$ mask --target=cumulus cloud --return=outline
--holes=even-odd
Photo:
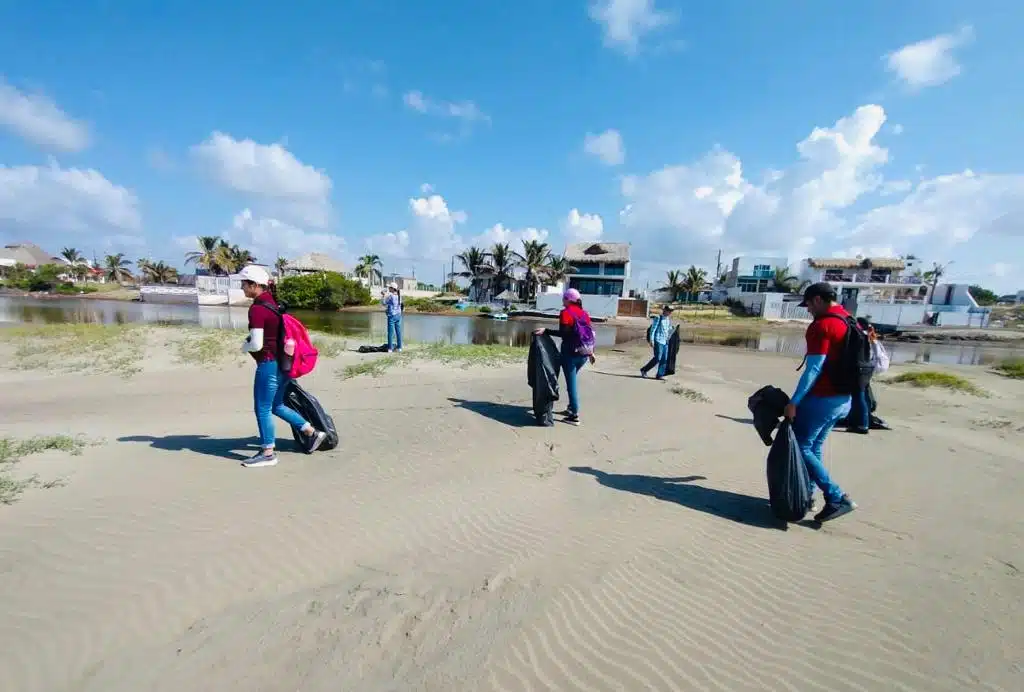
[[[656,0],[594,0],[589,4],[588,11],[590,18],[601,26],[604,44],[627,55],[633,55],[638,51],[642,39],[654,31],[674,24],[677,20],[677,16],[671,12],[659,10],[656,6]]]
[[[600,240],[603,232],[603,221],[600,215],[596,214],[581,213],[578,209],[572,208],[562,223],[562,232],[568,242],[587,242]]]
[[[5,127],[21,137],[47,150],[55,152],[78,152],[88,148],[90,141],[90,133],[86,124],[70,117],[44,94],[31,94],[20,91],[0,78],[0,126]]]
[[[585,136],[583,148],[584,152],[597,158],[607,165],[612,166],[623,164],[625,157],[625,147],[620,133],[614,129],[609,129],[597,135],[589,133]]]
[[[955,32],[944,34],[906,45],[901,48],[886,55],[885,59],[887,70],[895,74],[908,86],[915,89],[940,85],[959,75],[962,69],[955,54],[956,50],[973,40],[973,29],[968,25]]]
[[[318,228],[329,226],[331,215],[330,195],[333,182],[325,172],[303,163],[281,144],[263,145],[250,139],[238,140],[227,134],[215,131],[207,140],[193,147],[191,153],[204,172],[222,186],[246,196],[272,213]]]
[[[408,199],[408,206],[411,217],[409,227],[399,231],[372,236],[366,240],[366,246],[369,251],[388,257],[415,260],[442,261],[461,249],[464,242],[456,229],[467,221],[468,216],[464,211],[451,209],[444,197],[438,194],[432,194],[427,196]]]
[[[47,166],[0,167],[0,226],[11,234],[35,238],[39,242],[56,242],[55,238],[64,237],[68,234],[83,234],[135,236],[140,232],[142,224],[138,198],[131,190],[116,184],[94,169],[62,168],[54,162]]]
[[[510,229],[499,222],[480,234],[470,239],[468,245],[479,247],[486,250],[497,244],[508,244],[513,251],[521,253],[524,241],[531,241],[548,242],[549,233],[547,229],[531,227],[519,229]]]

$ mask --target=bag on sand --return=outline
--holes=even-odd
[[[666,376],[674,375],[676,371],[676,361],[678,354],[680,343],[679,328],[678,324],[674,329],[667,344],[668,354],[665,372]]]
[[[794,433],[788,420],[782,420],[767,458],[767,478],[770,503],[773,515],[782,521],[793,522],[802,520],[807,513],[812,499],[809,490],[809,477]]]
[[[387,343],[379,346],[362,345],[358,347],[358,352],[362,354],[369,353],[386,353],[388,350]]]
[[[319,451],[326,451],[335,448],[339,443],[339,437],[333,419],[325,410],[317,398],[304,389],[293,380],[289,380],[284,399],[285,405],[297,412],[316,429],[326,433],[326,438],[319,448]],[[303,435],[299,430],[293,427],[292,431],[294,440],[305,453],[309,454],[312,441],[310,436]]]
[[[550,336],[544,335],[533,335],[528,357],[527,372],[527,381],[533,392],[533,413],[538,424],[544,426],[553,425],[553,410],[554,402],[559,399],[559,350]]]

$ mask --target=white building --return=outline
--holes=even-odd
[[[585,309],[594,317],[611,317],[619,314],[619,300],[628,295],[628,283],[630,276],[630,245],[626,243],[596,242],[570,243],[563,254],[572,267],[567,277],[568,287],[577,289],[581,294]],[[537,309],[542,310],[555,310],[561,307],[561,294],[544,292],[537,295]]]
[[[858,258],[808,258],[802,261],[798,278],[801,285],[820,282],[829,282],[835,288],[842,304],[853,314],[857,314],[857,303],[923,304],[927,298],[928,286],[918,268],[918,260],[897,258]]]
[[[782,257],[744,256],[734,258],[731,267],[726,273],[723,287],[727,293],[758,293],[770,291],[774,288],[774,279],[777,269],[788,269],[788,258]],[[737,289],[732,292],[728,289]]]

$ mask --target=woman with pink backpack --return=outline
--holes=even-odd
[[[254,382],[254,408],[260,436],[260,451],[241,465],[245,467],[263,467],[277,465],[276,436],[272,414],[282,419],[310,439],[307,446],[313,452],[322,445],[326,438],[326,433],[317,430],[298,413],[283,403],[290,378],[312,368],[311,364],[298,362],[295,344],[289,342],[293,354],[286,354],[284,328],[285,320],[276,301],[269,273],[265,268],[255,265],[248,265],[239,272],[242,290],[246,297],[254,301],[248,312],[249,334],[241,349],[251,355],[257,363]],[[283,358],[296,362],[282,363]]]
[[[595,340],[590,315],[583,309],[581,295],[577,289],[569,288],[563,293],[563,308],[559,317],[559,329],[538,329],[535,333],[561,338],[560,365],[565,377],[569,401],[568,407],[564,412],[564,421],[575,426],[580,424],[579,412],[578,373],[588,361],[592,364],[596,361],[594,354]]]

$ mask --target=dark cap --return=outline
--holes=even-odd
[[[803,294],[803,299],[799,304],[800,307],[806,307],[809,301],[816,297],[829,301],[835,301],[837,295],[835,290],[828,282],[821,282],[812,284],[806,288]]]

